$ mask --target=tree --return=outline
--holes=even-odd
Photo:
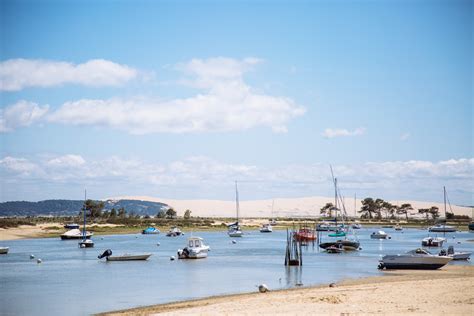
[[[332,203],[325,203],[327,204],[320,209],[320,214],[324,216],[332,217],[332,211],[336,209]]]
[[[126,218],[126,213],[127,213],[125,209],[123,208],[125,207],[121,207],[118,211],[118,217],[122,219]]]
[[[117,213],[115,209],[116,208],[112,208],[110,212],[110,218],[115,218],[117,217]]]
[[[431,214],[433,220],[434,220],[439,217],[439,208],[435,206],[432,206],[428,211],[429,214]]]
[[[94,201],[89,199],[85,201],[83,206],[89,214],[91,218],[97,218],[102,216],[102,211],[104,207],[104,202],[100,201]]]
[[[362,205],[360,212],[359,210],[359,213],[363,213],[362,217],[371,219],[374,217],[371,215],[377,213],[377,206],[375,202],[372,198],[365,198],[362,202],[361,201]]]
[[[382,218],[382,214],[381,214],[383,207],[383,206],[385,202],[383,199],[377,198],[375,201],[376,211],[375,211],[377,219],[381,219]]]
[[[388,202],[384,201],[383,202],[381,206],[381,210],[385,213],[385,218],[388,219],[389,217],[392,218],[395,211],[395,206]]]
[[[164,210],[160,210],[157,214],[156,217],[161,218],[165,218],[166,216],[166,212]]]
[[[173,208],[169,208],[166,212],[166,218],[171,219],[175,218],[177,214],[175,210]]]
[[[188,209],[187,209],[184,214],[184,218],[185,220],[189,220],[191,217],[191,211]]]
[[[429,219],[430,209],[426,208],[421,208],[423,209],[418,209],[418,213],[426,216],[426,220],[428,220]]]
[[[397,208],[397,214],[405,214],[407,223],[408,221],[408,212],[409,210],[413,210],[413,208],[410,203],[406,203]]]

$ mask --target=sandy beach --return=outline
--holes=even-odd
[[[474,266],[448,266],[439,270],[431,271],[402,270],[385,272],[385,276],[348,280],[336,284],[313,287],[275,291],[215,297],[197,300],[151,306],[108,313],[103,315],[248,315],[269,314],[291,315],[312,314],[341,315],[364,314],[383,314],[387,315],[404,314],[416,315],[420,314],[441,315],[472,315],[474,311]]]

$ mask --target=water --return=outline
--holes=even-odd
[[[170,256],[176,255],[176,250],[185,246],[187,236],[173,238],[162,235],[121,235],[94,237],[95,248],[79,249],[76,241],[63,241],[58,238],[19,240],[0,243],[11,248],[8,255],[0,255],[0,315],[81,315],[207,296],[256,291],[258,284],[265,283],[272,289],[293,287],[300,283],[307,285],[335,282],[342,279],[381,275],[377,267],[380,254],[401,253],[419,247],[422,239],[428,235],[427,230],[409,229],[399,232],[389,229],[383,229],[392,236],[392,240],[372,240],[369,235],[377,228],[371,228],[357,231],[363,250],[341,254],[328,254],[310,246],[304,252],[302,268],[284,266],[284,252],[286,241],[286,231],[276,231],[265,234],[253,230],[241,238],[234,238],[238,243],[233,244],[225,232],[204,232],[194,234],[203,238],[212,247],[208,259],[169,261]],[[128,262],[108,262],[96,259],[98,255],[109,248],[116,254],[135,252],[148,252],[153,254],[148,261]],[[456,251],[474,251],[474,244],[465,240],[474,238],[473,233],[464,232],[446,235],[449,245],[454,245]],[[473,264],[469,262],[452,262],[451,264]],[[36,264],[36,258],[41,258],[44,263]],[[30,254],[37,256],[33,261],[28,258]],[[322,241],[331,239],[325,236]],[[433,253],[440,250],[433,248]]]

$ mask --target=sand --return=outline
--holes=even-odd
[[[240,217],[319,217],[321,208],[328,202],[334,203],[334,197],[325,197],[315,196],[313,197],[289,198],[277,198],[273,200],[254,200],[248,201],[244,200],[240,201]],[[171,206],[182,216],[187,209],[192,210],[192,216],[211,217],[232,217],[236,216],[235,207],[235,201],[213,200],[180,200],[142,196],[121,196],[109,198],[113,200],[127,199],[134,200],[139,200],[165,203]],[[410,212],[410,217],[415,218],[424,218],[423,215],[418,214],[418,209],[423,208],[428,208],[432,206],[437,206],[441,216],[444,216],[444,204],[436,202],[414,201],[401,201],[388,201],[393,204],[400,205],[404,203],[409,203],[413,206],[414,210]],[[472,216],[472,208],[453,205],[451,207],[454,214]],[[360,214],[354,211],[354,199],[346,199],[346,210],[349,216],[359,216]],[[361,200],[357,198],[355,207],[358,211],[361,207]],[[405,215],[399,215],[401,219],[405,219]],[[272,203],[274,204],[272,215]]]
[[[275,291],[217,297],[191,301],[152,306],[116,312],[107,315],[260,315],[314,315],[318,314],[331,315],[379,314],[390,315],[408,314],[413,315],[423,314],[436,315],[474,315],[474,266],[447,266],[439,270],[433,271],[403,271],[385,272],[386,276],[343,281],[332,287],[326,285],[317,287]]]

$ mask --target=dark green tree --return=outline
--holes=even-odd
[[[184,218],[185,220],[189,220],[191,217],[191,211],[188,209],[187,209],[184,214]]]
[[[362,205],[360,212],[359,210],[359,213],[362,213],[362,217],[371,219],[373,218],[373,214],[376,214],[377,212],[377,206],[375,202],[372,198],[365,198],[362,202],[361,201]]]
[[[333,203],[325,203],[327,204],[320,209],[320,214],[324,216],[331,217],[332,217],[332,211],[336,209],[335,208]]]
[[[173,208],[169,208],[166,212],[166,218],[171,219],[175,218],[177,214],[175,210]]]
[[[406,218],[407,223],[408,221],[408,212],[409,210],[413,210],[413,208],[410,203],[405,203],[398,207],[397,210],[397,214],[405,214]]]

